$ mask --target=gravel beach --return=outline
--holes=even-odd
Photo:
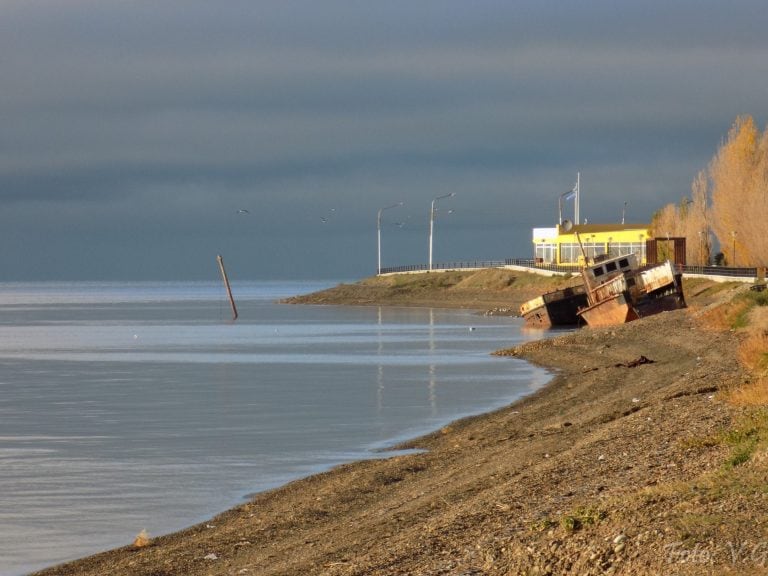
[[[709,330],[698,323],[696,312],[690,309],[666,313],[610,329],[587,329],[497,352],[524,359],[553,370],[553,380],[538,392],[496,412],[465,419],[399,447],[421,449],[420,453],[345,465],[265,493],[196,527],[151,540],[145,547],[129,546],[42,571],[38,575],[299,575],[652,574],[763,573],[768,563],[768,492],[732,489],[744,474],[765,475],[768,459],[759,453],[734,477],[725,466],[732,447],[718,438],[745,414],[723,400],[724,392],[748,377],[736,361],[737,332]]]

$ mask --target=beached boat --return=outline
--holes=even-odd
[[[636,255],[630,254],[600,261],[585,267],[582,272],[588,302],[588,306],[579,311],[579,316],[590,326],[594,327],[616,325],[665,311],[686,307],[682,286],[681,274],[677,273],[673,264],[669,261],[656,265],[643,268],[638,267]]]
[[[549,292],[528,301],[521,305],[520,312],[528,326],[539,328],[549,328],[559,326],[577,325],[582,322],[578,314],[579,309],[587,306],[587,296],[585,287],[581,285]]]

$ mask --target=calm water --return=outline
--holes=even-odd
[[[0,575],[14,575],[130,542],[142,528],[154,536],[194,524],[241,501],[246,495],[349,460],[376,456],[375,450],[440,426],[452,419],[503,405],[545,383],[547,374],[516,360],[489,356],[489,352],[526,338],[517,319],[481,317],[467,312],[421,309],[290,306],[273,303],[278,298],[324,287],[305,283],[241,283],[233,286],[241,317],[233,324],[223,290],[216,284],[0,284]]]

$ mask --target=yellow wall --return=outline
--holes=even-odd
[[[582,246],[589,260],[603,254],[613,256],[635,252],[638,256],[641,264],[646,264],[645,249],[645,242],[652,235],[648,225],[597,225],[575,225],[567,232],[559,227],[547,229],[534,229],[533,239],[535,256],[537,263],[579,266],[584,264]],[[581,248],[577,239],[577,234],[581,241]]]

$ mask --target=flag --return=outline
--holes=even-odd
[[[575,188],[570,191],[564,194],[563,197],[565,200],[569,200],[575,197],[576,196],[576,192]]]

